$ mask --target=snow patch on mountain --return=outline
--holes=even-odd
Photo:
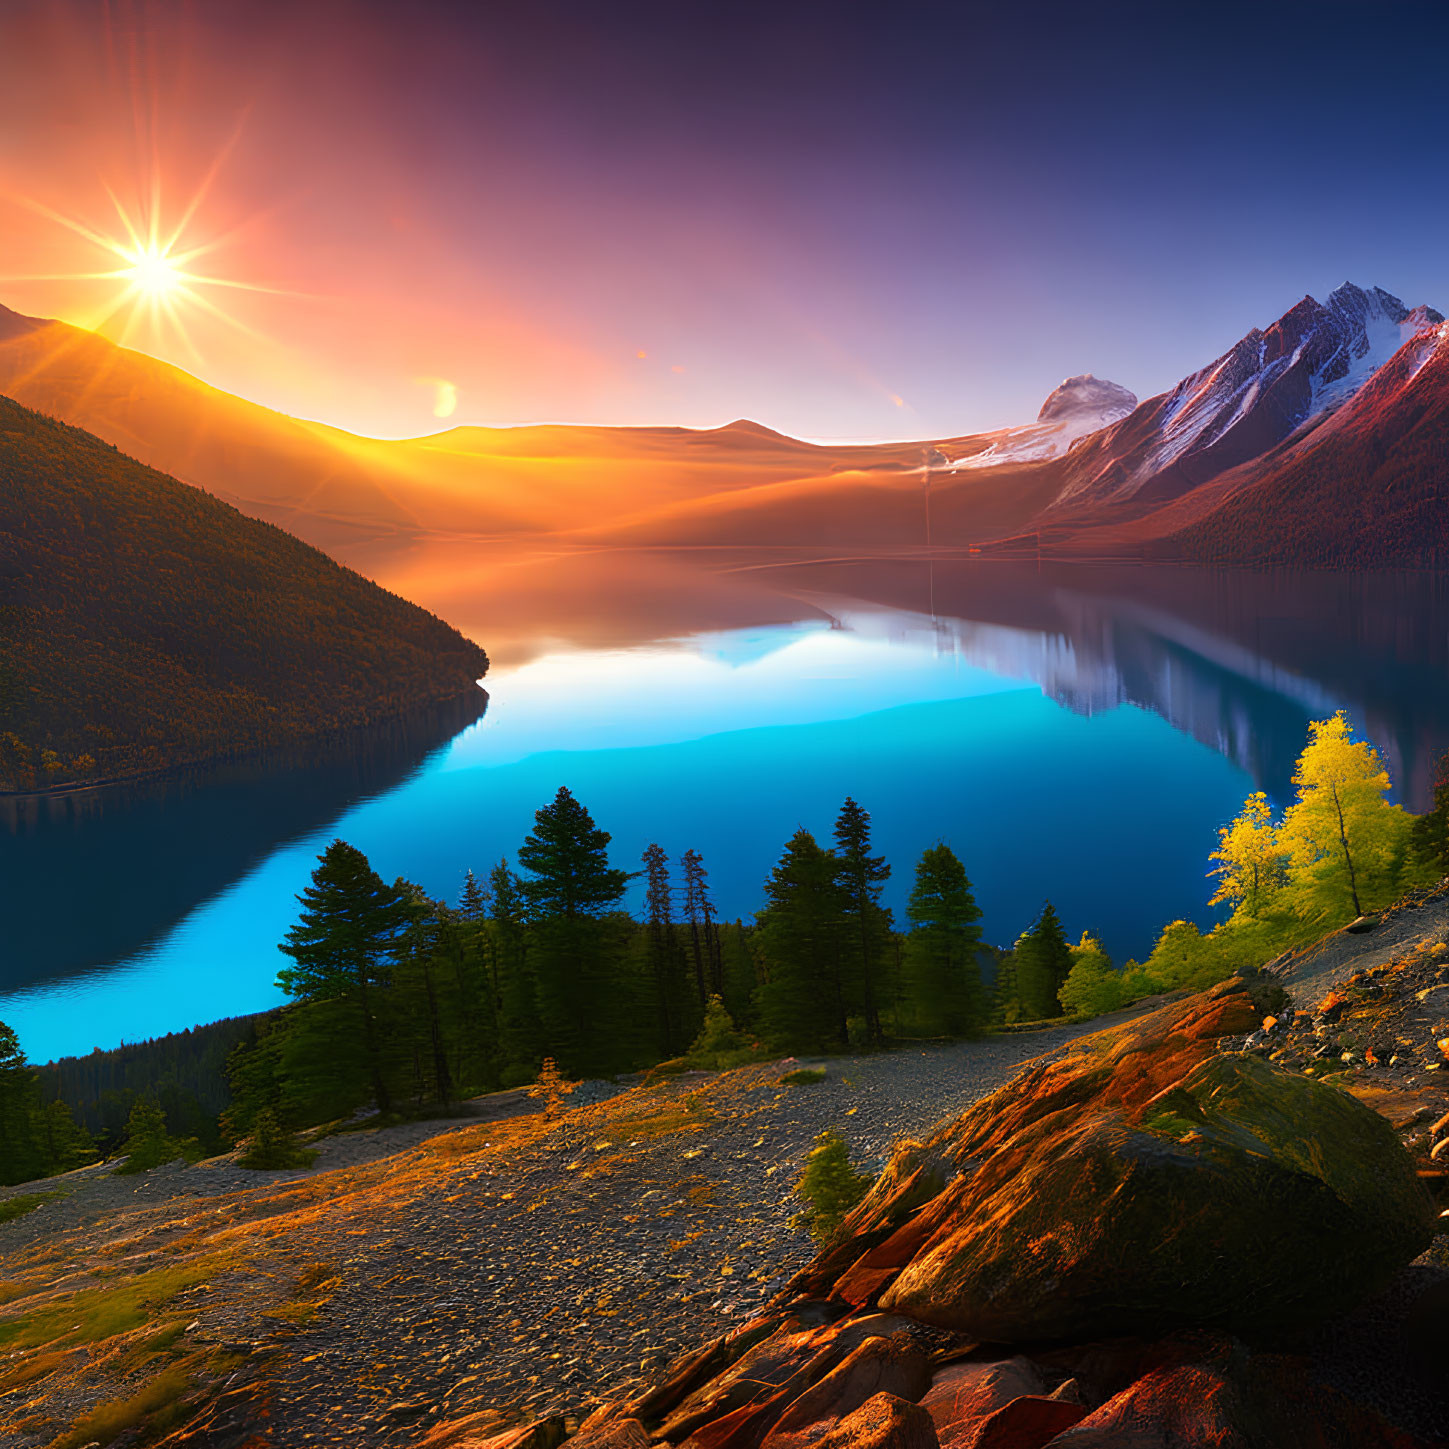
[[[1430,325],[1442,324],[1444,318],[1432,308],[1421,306],[1410,311],[1396,298],[1376,287],[1369,294],[1347,284],[1330,295],[1329,306],[1357,324],[1346,335],[1340,350],[1313,374],[1309,416],[1336,407],[1354,395],[1364,383],[1409,340]]]
[[[1089,473],[1068,483],[1055,506],[1071,504],[1082,498],[1125,499],[1174,470],[1173,492],[1182,491],[1267,451],[1306,423],[1345,404],[1407,341],[1444,322],[1442,315],[1428,306],[1409,310],[1399,299],[1377,287],[1367,290],[1345,282],[1322,303],[1307,295],[1264,332],[1255,328],[1219,359],[1181,381],[1173,390],[1143,406],[1155,414],[1155,428],[1118,448],[1114,438],[1104,440],[1108,451]]]
[[[948,467],[958,470],[1045,461],[1060,457],[1083,438],[1129,415],[1137,405],[1136,395],[1116,383],[1086,373],[1064,380],[1044,401],[1036,423],[1006,430],[999,439],[983,451],[949,462]]]

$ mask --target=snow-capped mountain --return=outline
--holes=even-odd
[[[1065,379],[1046,399],[1034,424],[1006,430],[987,448],[947,463],[951,469],[973,469],[1045,461],[1065,455],[1079,440],[1129,415],[1136,407],[1139,399],[1126,388],[1088,373]]]
[[[1283,447],[1217,478],[1209,487],[1144,521],[1157,537],[1156,552],[1228,563],[1290,562],[1349,567],[1407,564],[1443,570],[1449,561],[1449,324],[1433,321],[1439,314],[1423,309],[1425,325],[1317,426],[1301,430]],[[1178,523],[1172,530],[1157,526],[1164,520]]]
[[[1347,282],[1321,303],[1308,295],[1265,331],[1254,329],[1226,353],[1170,390],[1142,404],[1129,418],[1095,435],[1072,452],[1070,472],[1053,506],[1058,510],[1126,503],[1155,504],[1181,495],[1269,451],[1307,425],[1316,425],[1350,399],[1410,338],[1445,321],[1440,313],[1424,305],[1410,310],[1397,298],[1377,287],[1367,291]]]

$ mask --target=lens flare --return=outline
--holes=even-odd
[[[110,259],[123,264],[108,270],[3,278],[7,281],[83,281],[120,283],[91,327],[97,331],[124,314],[119,341],[125,342],[138,319],[172,330],[196,358],[201,358],[187,328],[188,317],[203,312],[251,336],[252,330],[206,295],[211,289],[228,288],[277,294],[278,289],[190,270],[190,264],[227,243],[228,235],[200,240],[189,237],[206,185],[181,212],[180,221],[169,229],[162,226],[160,187],[153,183],[149,188],[149,202],[140,218],[132,215],[109,186],[105,188],[121,226],[116,235],[63,214],[32,198],[13,198],[89,242]]]
[[[172,260],[169,254],[155,247],[148,247],[138,252],[126,253],[126,259],[133,263],[126,274],[138,290],[152,298],[164,298],[185,284],[188,275]]]

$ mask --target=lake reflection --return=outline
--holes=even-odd
[[[939,837],[958,850],[975,884],[989,938],[1008,945],[1050,895],[1070,931],[1097,930],[1117,957],[1144,952],[1162,922],[1181,914],[1208,923],[1206,867],[1216,828],[1257,785],[1282,798],[1309,719],[1344,706],[1378,743],[1413,800],[1421,801],[1449,719],[1445,602],[1437,580],[1133,569],[1025,569],[1005,564],[717,559],[692,564],[710,583],[693,601],[688,638],[669,639],[669,615],[635,618],[599,589],[587,628],[608,645],[578,648],[559,626],[489,675],[490,712],[439,749],[391,747],[390,763],[288,769],[135,791],[61,823],[16,819],[0,842],[8,933],[0,1011],[36,1060],[275,1004],[280,940],[319,849],[336,834],[363,848],[386,877],[403,874],[452,899],[467,867],[481,873],[517,847],[540,804],[567,783],[614,836],[614,861],[633,870],[646,843],[702,850],[723,912],[748,916],[785,839],[801,824],[826,837],[842,797],[853,793],[873,814],[879,847],[895,866],[890,903],[901,911],[917,854]],[[639,598],[651,560],[619,560]],[[703,608],[702,596],[746,605]]]

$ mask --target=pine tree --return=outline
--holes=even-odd
[[[853,1004],[848,994],[842,960],[846,946],[846,901],[840,885],[838,857],[820,847],[811,834],[801,828],[791,839],[765,886],[767,905],[758,915],[758,937],[767,970],[759,991],[761,1026],[773,1039],[796,1050],[848,1048],[848,1020]]]
[[[280,948],[297,964],[278,973],[278,984],[294,999],[312,1005],[331,1002],[338,1010],[312,1014],[313,1025],[325,1025],[336,1034],[329,1046],[339,1059],[354,1055],[353,1033],[359,1039],[362,1061],[378,1110],[387,1113],[392,1107],[386,1072],[386,1025],[381,1018],[382,996],[390,982],[398,942],[410,919],[407,904],[396,888],[386,885],[371,868],[363,852],[337,839],[325,849],[307,887],[299,898],[303,911]]]
[[[1449,755],[1439,760],[1435,773],[1432,808],[1413,820],[1410,831],[1411,850],[1416,864],[1434,881],[1449,876]]]
[[[1090,1018],[1114,1010],[1122,1003],[1122,980],[1098,938],[1084,931],[1079,943],[1071,948],[1072,966],[1058,993],[1059,1001],[1066,1012]]]
[[[468,868],[460,895],[458,914],[465,920],[471,923],[479,923],[486,917],[490,891],[478,882],[472,870]]]
[[[283,1096],[281,1058],[283,1031],[278,1017],[266,1017],[252,1023],[248,1035],[231,1050],[226,1059],[225,1072],[231,1100],[223,1116],[223,1132],[233,1142],[249,1134],[253,1123],[260,1112],[267,1110],[280,1117]]]
[[[623,1016],[615,988],[622,945],[617,922],[606,920],[625,892],[629,873],[608,866],[607,849],[611,836],[596,826],[587,809],[562,786],[551,803],[536,812],[535,828],[518,850],[519,864],[531,874],[522,884],[534,941],[533,959],[539,1014],[546,1041],[563,1068],[577,1074],[611,1070],[620,1055],[616,1029]]]
[[[26,1059],[14,1029],[0,1022],[0,1183],[10,1184],[28,1181],[46,1175],[49,1165],[36,1132],[36,1119],[39,1108],[39,1089],[36,1074]]]
[[[443,957],[446,928],[445,906],[430,900],[419,886],[400,878],[393,887],[406,904],[408,920],[396,949],[396,959],[389,990],[392,1020],[403,1029],[404,1044],[414,1051],[414,1096],[419,1102],[430,1099],[443,1104],[455,1100],[453,1060],[456,1030],[465,1009],[457,991],[458,972],[447,972]]]
[[[687,1057],[692,1066],[708,1069],[721,1069],[736,1065],[749,1057],[748,1044],[736,1028],[720,997],[716,996],[710,999],[698,1034],[688,1048]]]
[[[996,1014],[1003,1023],[1012,1024],[1021,1020],[1024,1016],[1018,980],[1016,951],[1002,951],[998,959],[994,991],[994,1007]]]
[[[834,1129],[827,1129],[816,1136],[803,1173],[793,1191],[808,1204],[793,1220],[796,1226],[806,1226],[817,1242],[830,1238],[851,1210],[859,1203],[871,1186],[872,1178],[854,1171],[844,1139]]]
[[[532,966],[522,884],[502,860],[490,873],[491,896],[490,923],[496,985],[499,1050],[503,1062],[501,1076],[505,1085],[532,1081],[545,1051]]]
[[[685,979],[685,962],[672,914],[672,896],[667,857],[661,845],[651,843],[644,852],[642,858],[646,883],[645,910],[645,940],[646,968],[651,988],[652,1006],[658,1025],[657,1051],[659,1056],[670,1059],[684,1049],[692,1022],[698,1019],[698,1011],[687,1011],[688,988]]]
[[[36,1133],[44,1152],[47,1174],[66,1172],[96,1158],[96,1147],[90,1133],[76,1121],[70,1106],[59,1098],[45,1104],[37,1118]]]
[[[1054,908],[1047,902],[1034,925],[1018,939],[1015,949],[1016,989],[1023,1017],[1028,1020],[1039,1020],[1060,1015],[1062,1010],[1058,994],[1070,971],[1072,963],[1071,951]]]
[[[256,1117],[248,1150],[236,1160],[242,1168],[262,1170],[286,1169],[310,1166],[317,1156],[316,1150],[304,1148],[296,1134],[283,1127],[270,1109],[263,1109]]]
[[[906,914],[912,928],[906,939],[903,965],[908,1013],[916,1029],[928,1034],[969,1035],[983,1030],[988,1014],[977,955],[981,947],[980,914],[963,865],[948,846],[939,843],[921,854]]]
[[[496,951],[487,919],[469,920],[445,908],[438,909],[437,960],[448,998],[455,1003],[457,1016],[450,1031],[456,1083],[472,1092],[497,1089],[499,1084],[500,1036]]]
[[[685,883],[684,898],[684,916],[689,928],[689,939],[700,1009],[704,1009],[710,996],[722,994],[723,986],[722,957],[718,930],[715,920],[715,910],[709,890],[706,870],[699,852],[689,848],[681,858],[681,868]]]
[[[754,1007],[759,981],[752,944],[754,929],[737,920],[718,927],[721,950],[723,990],[721,996],[731,1018],[743,1028],[753,1027]]]
[[[880,1006],[881,978],[892,927],[891,913],[881,904],[881,896],[892,871],[883,857],[871,856],[871,826],[869,813],[848,796],[840,810],[834,827],[835,853],[839,860],[840,882],[845,903],[851,996],[859,1001],[865,1017],[867,1041],[876,1046],[883,1040]]]
[[[139,1173],[172,1161],[182,1155],[182,1145],[169,1134],[163,1110],[153,1098],[142,1098],[137,1101],[129,1116],[126,1137],[119,1150],[127,1159],[117,1171],[124,1174]]]

